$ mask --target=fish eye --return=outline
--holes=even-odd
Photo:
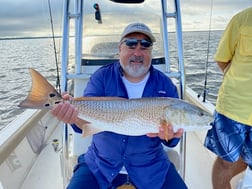
[[[204,116],[204,113],[202,112],[199,113],[200,116]]]

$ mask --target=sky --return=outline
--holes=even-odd
[[[54,30],[56,35],[60,35],[62,27],[62,0],[0,0],[0,38],[11,37],[22,37],[43,36],[47,36],[52,34],[48,5],[48,1],[51,1],[51,6]],[[210,0],[181,0],[183,30],[189,31],[194,30],[198,31],[205,30],[223,30],[233,15],[242,10],[251,6],[252,6],[252,0],[213,0],[213,2]],[[158,0],[145,0],[149,5],[151,7],[155,9]],[[93,1],[95,0],[83,0],[92,3],[101,1],[102,0]],[[211,2],[213,6],[211,10]]]

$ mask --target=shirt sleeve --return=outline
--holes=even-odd
[[[82,133],[82,130],[74,124],[71,124],[71,125],[73,129],[76,133]]]
[[[173,138],[173,139],[166,141],[167,140],[162,140],[162,143],[166,146],[171,147],[175,147],[178,143],[180,140],[179,138]]]
[[[94,73],[90,78],[89,82],[88,82],[83,94],[83,96],[104,96],[104,85],[103,87],[104,78],[102,74],[101,70],[96,70],[98,71]]]

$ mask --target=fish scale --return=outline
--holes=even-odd
[[[146,120],[150,119],[151,121],[154,118],[159,118],[161,117],[156,115],[161,115],[163,113],[159,111],[164,107],[162,107],[155,102],[152,98],[151,98],[144,101],[139,99],[131,100],[124,100],[98,101],[85,101],[85,100],[80,103],[78,102],[72,102],[74,106],[76,106],[80,112],[80,114],[89,115],[94,118],[100,119],[103,118],[105,122],[106,121],[116,121],[120,122],[126,119],[124,118],[127,117],[131,117],[131,119],[135,117],[139,119]],[[155,109],[158,111],[153,111],[151,110]]]
[[[172,123],[172,124],[176,130],[182,128],[186,131],[199,129],[207,129],[199,125],[205,122],[207,127],[208,123],[203,121],[200,117],[204,118],[205,117],[208,122],[210,121],[207,113],[203,111],[197,107],[179,99],[175,99],[166,97],[157,97],[155,98],[149,98],[129,99],[99,101],[95,100],[87,101],[84,100],[79,103],[73,103],[79,111],[81,118],[91,123],[92,123],[92,127],[103,130],[122,134],[127,135],[143,135],[147,133],[154,132],[158,132],[158,128],[161,120],[163,119]]]

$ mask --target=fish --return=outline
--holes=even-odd
[[[181,128],[186,132],[203,130],[207,130],[211,128],[210,123],[212,119],[212,115],[198,107],[182,99],[167,97],[151,97],[131,99],[116,97],[79,97],[68,100],[78,109],[79,113],[78,118],[85,121],[85,125],[82,129],[84,137],[100,132],[107,131],[130,136],[137,136],[144,135],[148,133],[158,133],[160,125],[163,121],[171,123],[175,131]],[[32,79],[32,85],[29,93],[25,100],[20,103],[18,107],[37,109],[43,109],[45,108],[50,109],[54,106],[64,101],[61,96],[57,91],[41,74],[30,67],[30,72]]]

